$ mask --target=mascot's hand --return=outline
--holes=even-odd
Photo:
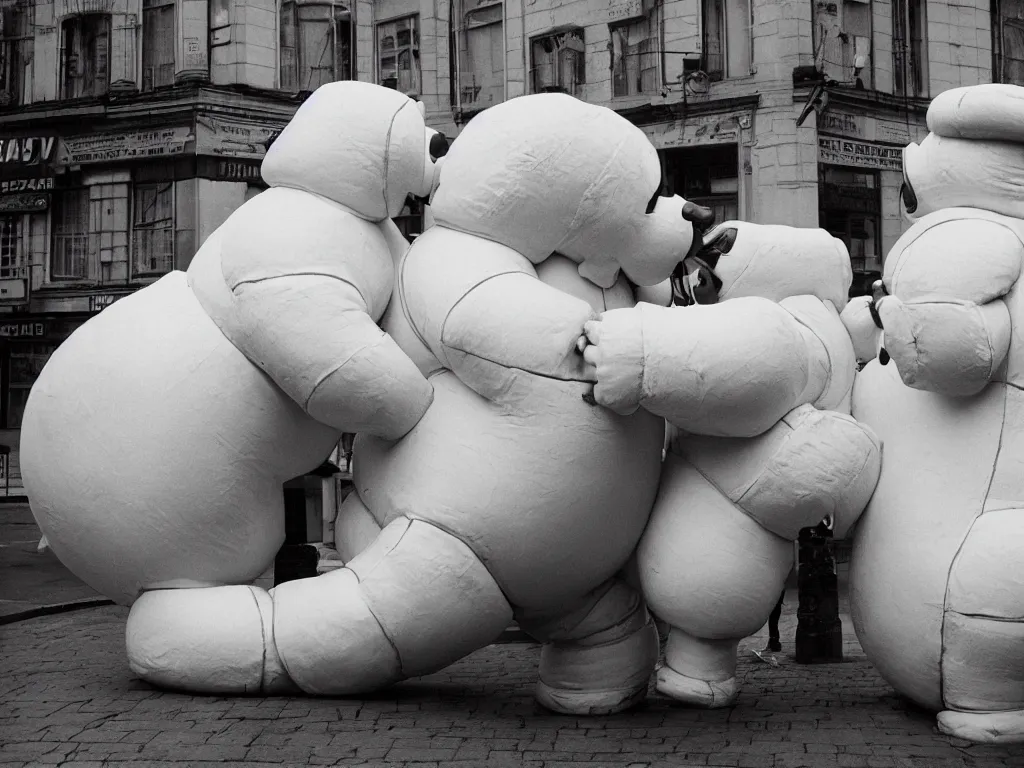
[[[621,415],[628,415],[640,408],[643,391],[644,355],[641,312],[634,308],[605,311],[598,320],[588,321],[584,326],[584,333],[577,344],[587,364],[592,367],[596,383],[592,395],[584,395],[585,399],[606,407]]]

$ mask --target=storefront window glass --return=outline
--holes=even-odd
[[[23,245],[22,234],[22,215],[0,216],[0,279],[21,277],[22,254],[21,253]]]
[[[473,111],[486,108],[502,101],[504,97],[505,45],[503,27],[503,3],[490,0],[460,0],[462,24],[455,32],[458,48],[458,107],[464,110]]]
[[[859,295],[869,292],[871,283],[881,275],[882,256],[881,251],[881,202],[879,173],[875,171],[823,166],[819,174],[819,225],[844,242],[850,254],[854,278],[851,295]]]
[[[52,217],[53,235],[49,280],[56,282],[86,280],[94,277],[90,255],[89,230],[89,192],[88,188],[66,190],[54,196]]]
[[[156,184],[139,184],[135,185],[133,231],[133,272],[135,276],[145,277],[165,274],[174,268],[174,182],[165,182]]]
[[[6,412],[6,427],[12,429],[20,428],[25,407],[31,387],[52,353],[56,350],[57,344],[41,342],[12,342],[10,346]]]

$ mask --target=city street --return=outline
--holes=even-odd
[[[523,643],[492,645],[438,674],[409,681],[388,691],[355,700],[294,698],[209,698],[156,691],[133,677],[124,658],[125,607],[104,606],[19,621],[0,627],[0,763],[4,766],[163,766],[296,765],[530,766],[537,768],[706,765],[783,768],[849,766],[906,768],[1017,767],[1024,765],[1024,747],[975,746],[937,734],[932,716],[902,701],[874,671],[857,644],[843,600],[844,663],[801,667],[790,658],[796,625],[796,593],[789,592],[781,624],[784,649],[778,668],[756,660],[749,650],[764,646],[764,632],[744,641],[740,669],[744,690],[735,708],[716,711],[682,709],[654,693],[641,709],[613,716],[582,719],[549,714],[532,701],[540,646]],[[21,563],[19,579],[31,581],[32,559],[11,559],[7,547],[0,549],[0,584],[9,585],[13,562]],[[28,508],[3,505],[0,521],[23,520]]]

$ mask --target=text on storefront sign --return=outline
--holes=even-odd
[[[190,128],[182,126],[150,131],[143,131],[63,138],[63,155],[60,160],[65,164],[74,165],[85,163],[180,154],[184,152],[186,142],[192,138]]]
[[[29,322],[25,323],[6,323],[0,324],[0,337],[9,338],[19,338],[44,337],[46,334],[45,324],[41,322]]]
[[[902,148],[886,146],[851,140],[819,136],[819,160],[824,164],[859,167],[902,172]]]
[[[16,137],[0,139],[0,163],[24,165],[38,165],[46,163],[52,159],[57,138],[53,136],[46,137]]]
[[[0,194],[7,194],[25,192],[42,192],[54,190],[54,178],[50,176],[48,177],[21,179],[17,179],[0,181]]]

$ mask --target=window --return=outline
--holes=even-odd
[[[1024,0],[997,0],[993,5],[993,81],[1024,86]]]
[[[649,1],[644,3],[646,11],[644,17],[617,24],[609,25],[613,92],[614,97],[648,94],[660,89],[662,84],[660,73],[661,45],[660,3]]]
[[[703,38],[703,70],[714,80],[730,77],[742,77],[750,74],[752,57],[751,16],[750,0],[702,0]]]
[[[34,1],[19,0],[16,4],[7,5],[0,10],[0,107],[26,104],[29,95],[30,83],[28,69],[32,60],[33,46]]]
[[[873,88],[873,66],[871,58],[872,6],[870,0],[843,0],[839,2],[817,2],[814,8],[814,36],[815,64],[821,72],[838,83],[852,85],[858,88]]]
[[[10,345],[6,418],[6,427],[11,430],[20,428],[25,407],[30,390],[49,358],[56,349],[58,345],[44,342],[17,342]]]
[[[880,177],[878,172],[828,166],[823,166],[819,171],[819,225],[844,242],[850,254],[854,280],[851,295],[867,292],[871,283],[881,275],[882,261],[880,233],[881,213]]]
[[[101,96],[107,92],[109,83],[110,16],[101,14],[86,14],[67,19],[61,24],[62,56],[62,97],[66,99]]]
[[[145,277],[165,274],[174,268],[174,182],[164,182],[155,184],[139,184],[135,185],[133,228],[133,276]]]
[[[173,85],[174,80],[175,0],[144,0],[143,9],[143,67],[142,90],[147,91],[162,87]]]
[[[0,216],[0,279],[21,277],[22,255],[22,224],[23,216],[19,215]]]
[[[89,223],[90,209],[89,190],[84,188],[70,190],[54,195],[52,216],[53,238],[49,280],[55,282],[72,281],[90,279],[91,269]]]
[[[284,0],[280,7],[280,81],[282,90],[297,92],[314,91],[322,85],[330,82],[353,79],[354,68],[353,51],[353,32],[349,7],[339,2],[297,2],[293,0]]]
[[[926,29],[925,0],[892,0],[893,24],[894,93],[901,96],[918,97],[927,95]]]
[[[378,84],[395,89],[412,96],[420,94],[419,30],[417,16],[409,16],[377,25],[377,42]]]
[[[457,107],[463,110],[480,110],[504,100],[505,49],[503,23],[503,3],[491,0],[461,0],[461,26],[455,30],[458,61]]]
[[[577,97],[581,97],[585,81],[585,49],[584,32],[582,28],[572,28],[567,30],[536,38],[531,41],[531,69],[532,91],[536,93],[549,91],[564,92]]]
[[[738,149],[736,144],[722,144],[698,148],[686,148],[663,150],[665,158],[665,187],[662,194],[671,195],[676,194],[699,205],[711,208],[715,215],[716,223],[739,219]]]

